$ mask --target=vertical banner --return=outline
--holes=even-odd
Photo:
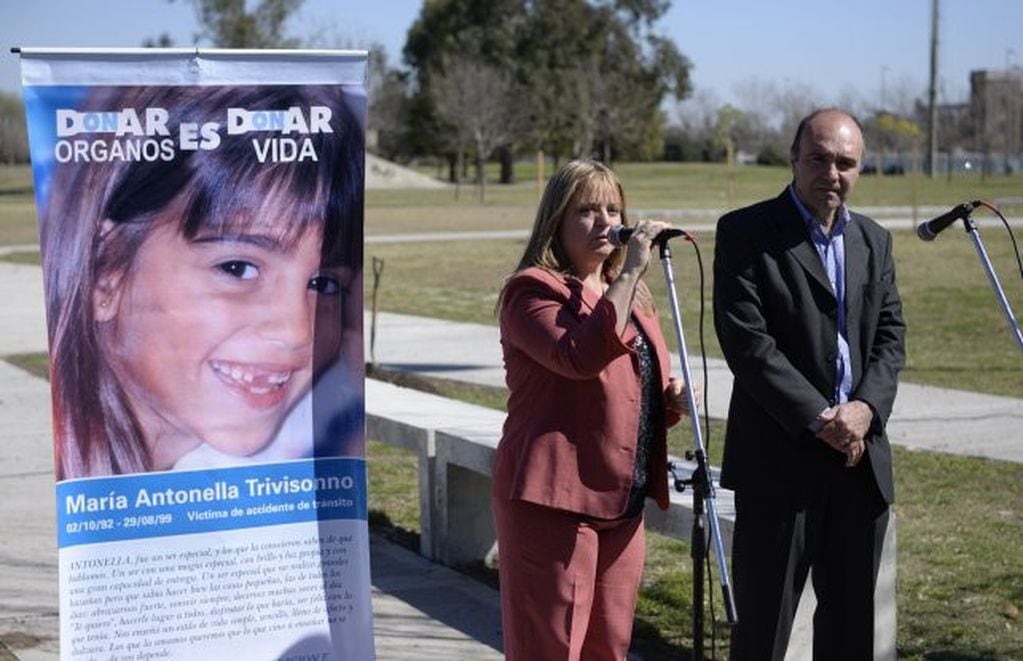
[[[364,659],[373,658],[364,445],[362,287],[366,53],[333,51],[59,50],[24,49],[22,70],[38,210],[51,366],[57,498],[61,659]]]

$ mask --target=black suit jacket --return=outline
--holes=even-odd
[[[845,470],[844,457],[813,436],[810,426],[820,412],[833,403],[837,346],[837,300],[804,222],[787,189],[776,198],[724,215],[717,224],[714,270],[714,322],[724,355],[735,378],[728,418],[721,483],[726,487],[765,497],[812,498],[837,470]],[[880,494],[888,504],[894,500],[891,451],[885,431],[896,393],[898,373],[904,361],[904,325],[896,283],[890,234],[871,219],[854,213],[845,231],[846,324],[853,372],[851,397],[868,403],[876,415],[868,435],[866,455]]]

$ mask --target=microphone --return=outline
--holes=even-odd
[[[921,223],[917,228],[917,233],[920,239],[924,241],[931,241],[935,239],[938,234],[952,224],[957,220],[965,218],[977,207],[981,205],[981,201],[975,199],[975,201],[963,203],[958,205],[948,212],[931,220]]]
[[[617,248],[626,245],[634,231],[635,227],[627,227],[623,225],[617,225],[610,228],[608,232],[608,241]],[[654,242],[666,241],[672,238],[686,235],[685,231],[681,229],[671,227],[663,230],[655,236]]]

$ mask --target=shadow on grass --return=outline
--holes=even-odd
[[[428,376],[386,367],[366,362],[366,376],[395,385],[449,398],[455,399],[504,411],[507,399],[507,390],[504,388],[433,376]]]
[[[32,375],[45,380],[49,380],[49,359],[47,353],[28,353],[24,354],[14,354],[3,356],[3,360],[27,372]]]
[[[368,524],[371,531],[390,542],[397,544],[419,554],[420,546],[420,536],[419,532],[394,524],[385,512],[371,508],[368,512]]]
[[[630,646],[630,656],[635,655],[643,659],[693,659],[693,649],[672,642],[663,637],[657,626],[643,618],[637,616],[634,623],[632,639]],[[704,653],[709,659],[709,647]],[[719,649],[719,659],[721,654]]]
[[[37,251],[27,250],[29,251],[21,251],[11,252],[0,255],[0,261],[17,264],[40,266],[41,262],[41,254]]]
[[[688,659],[692,657],[691,649],[665,638],[660,632],[655,624],[637,615],[634,626],[630,652],[643,659]],[[368,521],[371,532],[391,542],[418,553],[420,545],[420,536],[418,532],[394,524],[385,512],[371,508],[368,513]],[[482,560],[453,567],[459,572],[495,590],[499,590],[498,569],[486,565]],[[690,617],[687,609],[679,609],[679,617]],[[727,654],[727,648],[722,648],[719,642],[718,655]],[[711,649],[708,640],[707,653]]]
[[[985,650],[981,651],[973,650],[969,651],[955,650],[936,650],[924,651],[914,647],[899,647],[897,653],[899,658],[907,657],[922,659],[928,661],[999,661],[1005,657],[994,652]]]
[[[0,197],[32,195],[34,194],[34,188],[31,186],[0,188]]]
[[[431,394],[440,394],[440,389],[434,384],[430,378],[413,373],[390,369],[367,361],[365,366],[366,377],[375,379],[399,386],[417,390]]]
[[[960,373],[971,374],[976,373],[978,368],[976,364],[956,366],[945,365],[930,367],[907,367],[902,371],[901,376],[906,377],[906,381],[914,382],[910,375],[916,374],[943,373]],[[1004,364],[1002,365],[985,365],[982,371],[989,372],[1017,373],[1023,371],[1023,367]]]

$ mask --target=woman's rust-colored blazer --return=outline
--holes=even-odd
[[[637,333],[630,323],[620,338],[615,332],[616,312],[610,301],[585,288],[579,279],[533,267],[514,274],[505,285],[500,315],[501,340],[509,392],[508,411],[502,438],[494,458],[494,497],[517,499],[604,519],[616,518],[624,512],[632,482],[640,408],[639,364],[631,345]],[[659,429],[650,456],[650,494],[663,510],[668,507],[666,428]],[[655,350],[664,392],[670,375],[669,354],[655,313],[633,307],[633,316]],[[666,411],[667,427],[678,421],[679,415]]]

